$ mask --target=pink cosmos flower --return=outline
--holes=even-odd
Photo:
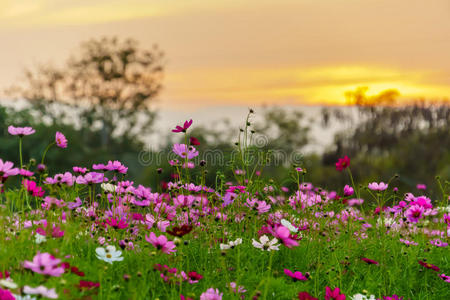
[[[358,199],[354,198],[356,199],[348,199],[347,201],[347,205],[349,206],[362,205],[362,204],[364,201],[364,199]]]
[[[125,166],[120,162],[116,160],[114,161],[108,161],[108,163],[105,167],[106,170],[111,171],[117,172],[122,174],[126,174],[128,169],[129,168]]]
[[[299,243],[293,239],[291,238],[289,229],[283,226],[280,226],[275,229],[275,237],[281,240],[281,241],[286,247],[291,248],[294,246],[299,246]]]
[[[47,289],[44,285],[43,287],[42,285],[35,288],[33,288],[29,286],[24,286],[23,292],[26,294],[40,295],[40,296],[52,299],[57,299],[58,297],[54,288],[50,289]]]
[[[447,247],[449,244],[439,239],[433,239],[435,240],[430,240],[430,243],[435,246],[440,247]]]
[[[424,207],[419,205],[412,205],[414,206],[410,206],[405,212],[405,216],[409,219],[408,220],[413,223],[417,223],[423,216],[424,211]]]
[[[72,186],[76,180],[76,177],[71,174],[70,172],[66,172],[63,174],[54,174],[56,175],[52,178],[53,177],[47,177],[44,182],[46,184],[64,184],[68,186]]]
[[[55,142],[58,147],[63,148],[67,148],[68,144],[68,142],[65,136],[60,132],[56,132],[55,138]]]
[[[30,177],[34,175],[34,172],[32,172],[26,169],[20,169],[19,172],[20,175],[26,177]]]
[[[158,237],[154,234],[156,233],[151,232],[149,236],[145,236],[146,241],[150,243],[156,248],[164,253],[169,254],[173,253],[171,252],[176,252],[174,242],[168,240],[166,236],[162,235]]]
[[[354,189],[348,185],[345,185],[344,188],[344,196],[349,196],[353,195],[354,191]]]
[[[417,189],[422,190],[426,190],[427,188],[428,187],[424,184],[417,184],[416,187]]]
[[[108,180],[107,179],[103,173],[91,172],[89,172],[83,176],[81,175],[76,178],[76,183],[79,184],[90,184],[101,183]]]
[[[30,135],[36,132],[35,131],[32,127],[15,127],[11,125],[8,128],[8,132],[12,135],[17,135],[20,137],[22,137],[26,135]]]
[[[87,168],[83,167],[74,166],[72,169],[73,169],[73,172],[81,174],[85,174],[87,172]]]
[[[450,276],[448,276],[443,273],[444,274],[440,274],[439,277],[446,282],[450,283]]]
[[[288,276],[292,278],[295,281],[307,281],[309,276],[307,272],[304,276],[301,271],[296,271],[294,272],[288,269],[284,269],[284,273]]]
[[[173,152],[182,158],[192,159],[193,158],[199,155],[198,151],[192,146],[188,146],[184,144],[174,144],[173,147]]]
[[[64,272],[64,268],[57,266],[60,264],[61,260],[54,257],[48,253],[37,253],[34,258],[32,262],[26,260],[23,264],[24,267],[32,270],[33,272],[45,275],[53,276],[57,277],[61,276]]]
[[[19,174],[19,169],[17,168],[13,168],[13,163],[9,161],[2,162],[4,161],[1,158],[0,160],[0,182],[4,182],[10,176],[15,176]]]
[[[347,156],[343,157],[345,158],[339,158],[338,162],[335,164],[336,168],[336,170],[341,171],[342,171],[348,167],[349,167],[350,163],[350,158]]]
[[[247,290],[243,287],[245,286],[238,286],[236,282],[230,282],[229,286],[230,286],[235,294],[242,294],[246,292]],[[244,295],[240,296],[243,298],[244,298]]]
[[[184,126],[179,126],[177,125],[175,129],[172,130],[172,132],[177,133],[182,132],[186,132],[188,128],[192,125],[193,122],[191,118],[189,121],[185,121],[183,125]]]
[[[339,287],[337,287],[333,290],[331,290],[331,288],[327,286],[326,288],[325,299],[326,300],[345,300],[346,298],[347,297],[343,294],[340,294],[340,290]]]
[[[383,191],[387,189],[389,185],[383,182],[378,183],[374,182],[371,183],[369,183],[368,186],[369,189],[375,191]]]
[[[218,289],[210,288],[209,289],[200,295],[200,300],[222,300],[223,293],[220,293],[220,291]]]

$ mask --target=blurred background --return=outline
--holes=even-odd
[[[0,0],[0,158],[18,162],[18,141],[7,134],[8,125],[33,126],[37,133],[24,139],[24,157],[40,160],[43,151],[58,129],[70,140],[68,149],[52,149],[45,160],[51,173],[67,170],[75,165],[84,166],[116,159],[129,166],[129,177],[137,183],[155,186],[172,178],[166,157],[173,143],[182,141],[180,134],[170,133],[171,128],[193,118],[192,135],[200,140],[199,152],[219,150],[226,156],[230,155],[250,107],[256,112],[249,121],[256,135],[264,136],[257,149],[281,151],[297,159],[269,165],[262,170],[262,176],[275,179],[283,185],[295,186],[289,176],[294,163],[307,169],[306,180],[330,189],[341,188],[349,180],[335,169],[334,163],[346,154],[352,159],[351,169],[358,182],[385,181],[399,174],[393,185],[415,191],[417,183],[427,184],[431,190],[436,188],[435,176],[450,179],[450,2],[446,0],[427,1],[423,0],[271,0],[187,0],[183,1],[167,0]],[[232,172],[231,168],[215,163],[209,165],[208,183],[213,184],[218,171]],[[158,167],[163,167],[163,174],[157,175]]]

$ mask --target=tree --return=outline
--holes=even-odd
[[[163,72],[163,53],[155,46],[149,50],[140,49],[137,41],[131,39],[121,40],[115,37],[104,37],[99,39],[93,39],[81,44],[80,52],[68,59],[64,67],[59,68],[49,65],[42,65],[33,70],[26,70],[24,84],[20,86],[15,86],[9,89],[9,93],[27,99],[36,111],[53,123],[72,122],[76,123],[81,121],[81,128],[86,128],[88,132],[97,129],[101,129],[101,145],[105,148],[108,144],[111,136],[122,137],[126,140],[133,139],[138,136],[149,132],[156,113],[151,108],[150,104],[160,91]]]

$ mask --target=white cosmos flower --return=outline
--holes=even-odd
[[[19,295],[13,294],[14,298],[17,300],[36,300],[36,298],[29,295]]]
[[[120,250],[116,250],[115,246],[109,245],[105,247],[107,248],[100,247],[96,248],[96,253],[97,258],[102,260],[111,264],[115,261],[122,261],[123,257],[121,256],[122,252]]]
[[[29,294],[39,295],[48,298],[53,299],[57,299],[58,297],[54,288],[50,289],[47,289],[44,285],[43,287],[42,285],[35,288],[33,288],[29,286],[24,286],[23,291],[24,293]]]
[[[40,234],[35,234],[35,242],[36,244],[40,244],[47,241],[46,237]]]
[[[297,233],[298,232],[298,228],[297,228],[291,224],[288,220],[284,219],[282,219],[281,222],[282,225],[287,228],[293,233]]]
[[[222,242],[220,245],[220,249],[222,250],[226,250],[232,248],[233,248],[238,245],[241,244],[242,244],[242,238],[239,238],[234,241],[230,241],[228,244],[224,244]]]
[[[9,289],[15,289],[19,286],[16,283],[15,284],[11,278],[6,278],[8,279],[1,279],[0,281],[0,285]]]
[[[374,295],[370,295],[368,298],[366,295],[360,294],[355,294],[355,296],[354,294],[352,298],[351,296],[351,300],[376,300],[375,296]]]
[[[117,186],[109,183],[102,183],[101,186],[101,188],[107,192],[113,193],[117,190]]]
[[[278,241],[275,237],[271,240],[265,235],[264,235],[259,238],[259,242],[255,241],[257,240],[252,239],[252,245],[255,247],[260,249],[264,251],[264,250],[268,251],[275,250],[279,250],[279,246]]]

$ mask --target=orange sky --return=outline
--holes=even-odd
[[[341,104],[345,102],[344,92],[360,86],[369,86],[369,94],[396,87],[405,99],[423,97],[439,99],[450,98],[450,1],[444,0],[183,0],[0,0],[0,89],[18,80],[23,68],[39,62],[61,63],[84,40],[106,34],[137,38],[145,47],[157,43],[166,53],[167,62],[164,89],[159,98],[160,107],[176,109],[207,106],[274,104]]]

